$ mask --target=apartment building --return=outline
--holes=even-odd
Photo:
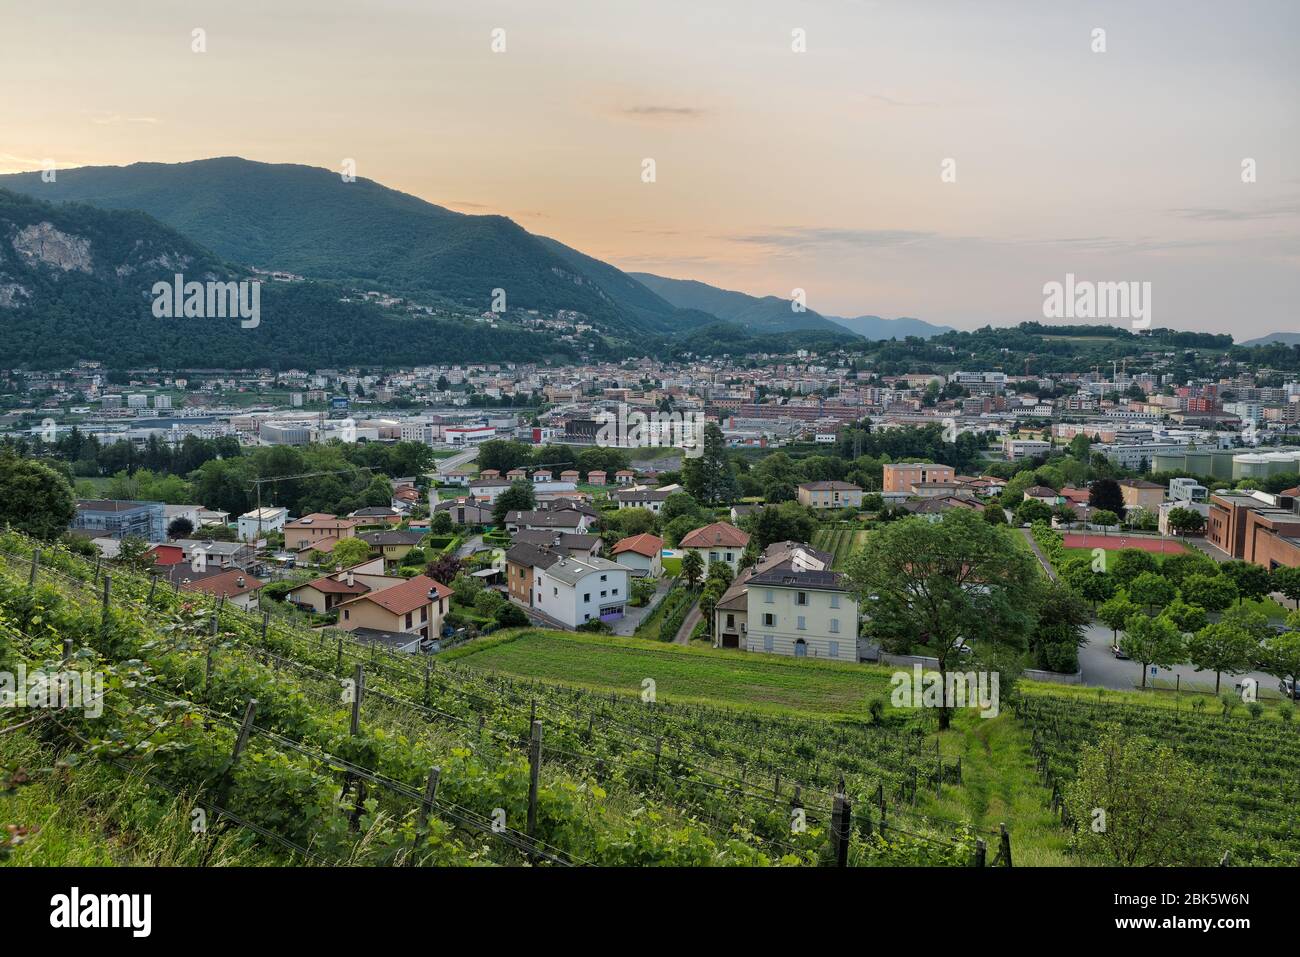
[[[1126,510],[1142,509],[1153,513],[1157,511],[1165,499],[1165,490],[1164,486],[1144,480],[1122,480],[1118,482]]]
[[[797,500],[802,505],[816,509],[861,508],[863,491],[859,486],[844,481],[819,481],[800,484],[797,490]]]
[[[165,537],[165,509],[162,503],[152,502],[117,500],[77,500],[75,513],[70,527],[74,530],[93,533],[95,537],[106,537],[116,539],[135,537],[151,542],[162,541]]]
[[[243,541],[255,541],[270,533],[284,529],[287,519],[287,509],[280,507],[262,507],[243,514],[238,519],[238,536]]]
[[[912,485],[939,482],[952,482],[955,478],[954,469],[950,466],[931,463],[891,463],[883,465],[882,491],[886,493],[911,494]]]
[[[600,558],[571,559],[551,549],[518,543],[506,552],[508,592],[512,600],[567,628],[575,628],[591,620],[612,621],[622,617],[629,594],[629,569],[615,562]]]
[[[848,591],[842,574],[826,569],[799,568],[791,559],[770,566],[748,578],[746,593],[746,630],[743,646],[746,650],[848,662],[857,662],[858,604]]]

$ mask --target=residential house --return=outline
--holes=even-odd
[[[844,481],[817,481],[799,484],[797,491],[797,499],[799,504],[816,509],[861,508],[863,490],[858,486]]]
[[[611,498],[616,502],[619,509],[628,508],[643,508],[657,514],[662,508],[663,504],[672,492],[660,489],[656,490],[646,489],[622,489],[612,493]]]
[[[567,558],[549,549],[524,544],[512,546],[506,553],[508,591],[513,601],[564,627],[575,628],[594,619],[609,621],[622,617],[629,592],[629,569],[615,562],[600,558],[579,559]]]
[[[733,572],[737,570],[741,556],[750,538],[748,534],[726,522],[716,522],[688,533],[680,540],[678,550],[684,554],[691,551],[697,552],[703,561],[705,570],[714,562],[723,561],[730,565]]]
[[[366,542],[374,552],[378,550],[387,563],[397,564],[414,548],[419,545],[423,538],[423,534],[418,532],[395,530],[385,530],[387,531],[361,532],[356,537]]]
[[[384,575],[384,562],[382,557],[374,557],[349,568],[336,571],[298,586],[287,593],[288,601],[321,614],[331,611],[340,603],[370,592],[382,590],[406,582],[405,578]]]
[[[955,480],[955,473],[952,467],[930,463],[888,463],[883,466],[882,491],[886,493],[910,493],[913,485],[930,482],[947,482]]]
[[[518,530],[512,537],[512,544],[526,544],[549,548],[558,553],[573,558],[586,558],[599,557],[602,546],[601,538],[595,534],[567,532],[550,529],[525,529]]]
[[[284,528],[285,548],[291,551],[301,551],[319,547],[322,542],[329,541],[334,542],[354,537],[357,527],[364,523],[360,520],[353,518],[342,518],[329,513],[311,513],[286,524]]]
[[[747,650],[848,662],[857,662],[858,607],[841,573],[829,570],[799,569],[792,560],[773,564],[757,572],[747,580],[745,637],[743,647]]]
[[[224,596],[227,603],[244,610],[252,611],[257,609],[259,601],[259,591],[266,583],[240,569],[209,567],[199,571],[185,564],[171,564],[160,569],[158,573],[160,580],[167,582],[179,591],[205,594],[217,597]]]
[[[238,520],[237,533],[240,540],[250,542],[264,538],[268,533],[280,531],[285,528],[288,513],[286,508],[270,506],[252,510],[240,516]]]
[[[505,518],[505,526],[512,535],[522,529],[553,530],[585,533],[592,527],[593,521],[590,516],[575,509],[563,508],[550,508],[524,511],[509,511]]]
[[[1142,509],[1155,514],[1165,499],[1165,490],[1164,486],[1149,481],[1133,479],[1127,479],[1118,481],[1124,505],[1126,510]]]
[[[600,486],[606,485],[607,479],[607,473],[603,470],[593,470],[588,472],[587,479],[587,483],[591,485]]]
[[[391,636],[412,636],[408,644],[398,646],[403,650],[417,650],[419,640],[437,639],[441,634],[444,617],[449,608],[451,589],[424,574],[388,588],[369,592],[338,604],[338,627],[352,632],[360,637],[392,643]]]
[[[803,542],[783,541],[768,546],[756,565],[741,570],[715,606],[713,634],[715,647],[738,648],[746,647],[748,624],[748,594],[749,582],[755,575],[784,564],[799,571],[824,571],[830,567],[833,557],[828,553],[817,551]]]
[[[178,540],[172,544],[181,547],[184,560],[194,570],[239,568],[246,569],[252,566],[256,559],[255,548],[244,542],[225,542],[209,540]]]
[[[614,560],[620,564],[628,567],[634,577],[646,577],[659,578],[662,574],[662,565],[661,554],[664,543],[662,539],[649,533],[645,533],[624,538],[613,546],[611,553]]]
[[[628,469],[623,469],[615,472],[615,482],[619,485],[631,485],[635,480],[636,474],[634,470]]]
[[[449,499],[437,502],[432,513],[447,512],[455,525],[493,525],[493,509],[489,506],[479,505],[463,500],[454,500]]]

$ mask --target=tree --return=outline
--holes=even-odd
[[[454,523],[449,512],[445,510],[434,513],[430,521],[430,529],[433,534],[438,535],[444,535],[450,533],[453,529]]]
[[[1237,585],[1239,603],[1248,598],[1257,599],[1267,596],[1272,589],[1268,570],[1263,566],[1241,560],[1234,559],[1220,564],[1221,573]]]
[[[1272,575],[1274,589],[1293,601],[1297,610],[1300,610],[1300,566],[1295,567],[1280,567],[1273,570]]]
[[[1143,572],[1131,581],[1127,587],[1131,599],[1146,608],[1148,614],[1154,614],[1157,609],[1162,609],[1172,601],[1176,594],[1176,590],[1173,584],[1155,572]]]
[[[1015,508],[1015,524],[1020,525],[1031,525],[1037,522],[1041,522],[1050,524],[1052,517],[1051,507],[1036,499],[1025,499]]]
[[[1213,792],[1207,772],[1179,756],[1167,745],[1127,734],[1120,724],[1104,727],[1099,740],[1082,748],[1074,780],[1065,786],[1064,801],[1075,828],[1071,843],[1083,854],[1107,865],[1130,867],[1143,866],[1189,865],[1205,863],[1211,817],[1208,801]]]
[[[748,532],[761,550],[774,542],[785,541],[808,542],[815,532],[816,522],[807,509],[795,502],[784,502],[778,505],[773,505],[758,509],[749,516]]]
[[[117,564],[135,571],[142,571],[155,564],[155,556],[149,552],[149,544],[144,539],[137,536],[126,536],[120,541],[118,554],[115,560]]]
[[[532,483],[524,480],[516,480],[504,491],[500,494],[493,505],[492,515],[494,524],[499,526],[505,524],[507,514],[512,511],[529,511],[535,507],[535,495]]]
[[[530,623],[527,616],[518,606],[511,602],[505,601],[495,610],[494,619],[499,628],[525,627]]]
[[[1192,534],[1201,532],[1205,527],[1205,518],[1198,511],[1183,507],[1174,507],[1168,514],[1168,524],[1177,534]]]
[[[694,587],[699,580],[703,570],[703,560],[696,550],[688,550],[682,559],[680,577],[685,580],[689,587]]]
[[[1118,483],[1114,479],[1104,478],[1092,482],[1089,487],[1089,505],[1094,509],[1104,509],[1114,513],[1118,516],[1123,517],[1125,510],[1122,493]]]
[[[1094,570],[1092,561],[1088,557],[1076,556],[1059,565],[1059,576],[1085,599],[1090,602],[1095,614],[1098,603],[1106,601],[1113,597],[1118,587],[1113,577],[1103,572]]]
[[[1078,671],[1078,650],[1086,639],[1086,626],[1090,620],[1089,610],[1084,598],[1066,583],[1046,581],[1041,587],[1035,628],[1029,640],[1030,650],[1034,657],[1035,667],[1058,672],[1072,673]]]
[[[171,539],[184,539],[192,535],[194,530],[193,523],[187,518],[183,516],[178,516],[171,521],[167,527],[167,536]]]
[[[71,486],[65,477],[44,463],[22,458],[7,450],[0,453],[0,527],[7,525],[20,532],[45,541],[52,541],[68,530],[75,516],[76,510]]]
[[[1160,565],[1160,573],[1180,588],[1187,577],[1194,574],[1218,575],[1218,564],[1212,559],[1200,551],[1187,551],[1166,556]]]
[[[940,681],[946,689],[948,667],[964,647],[974,644],[1009,645],[1023,651],[1037,618],[1035,586],[1039,575],[1033,556],[1013,539],[1011,530],[990,526],[969,510],[953,510],[936,523],[912,516],[886,526],[869,537],[861,551],[849,560],[847,578],[862,607],[872,609],[866,632],[888,650],[906,652],[918,639],[926,643],[937,660]],[[944,694],[938,719],[942,728],[950,726],[950,703]]]
[[[1135,579],[1145,573],[1157,573],[1160,565],[1152,554],[1143,550],[1134,548],[1126,548],[1118,551],[1113,560],[1109,564],[1109,573],[1114,575],[1118,584],[1126,588]]]
[[[1217,568],[1210,574],[1196,573],[1185,576],[1181,586],[1181,593],[1185,599],[1190,599],[1210,612],[1221,612],[1237,601],[1238,592],[1235,584],[1229,577],[1218,574]]]
[[[661,507],[660,514],[661,521],[668,523],[679,517],[689,517],[696,519],[700,517],[701,512],[698,502],[687,492],[676,492],[668,496],[664,501]]]
[[[1114,511],[1107,509],[1097,509],[1090,513],[1088,521],[1090,524],[1105,528],[1115,527],[1120,523],[1120,516]]]
[[[696,528],[701,526],[702,522],[697,516],[687,515],[680,515],[671,521],[667,522],[663,529],[663,537],[669,546],[676,547],[683,537]]]
[[[370,556],[371,548],[367,542],[359,538],[342,539],[334,545],[331,553],[331,559],[335,564],[345,568],[351,567],[364,561]]]
[[[1250,669],[1259,651],[1259,641],[1246,629],[1235,622],[1219,622],[1202,627],[1191,636],[1186,643],[1188,659],[1198,671],[1213,671],[1215,675],[1215,694],[1219,694],[1222,673],[1239,674]]]
[[[742,570],[755,566],[761,556],[762,551],[758,546],[757,541],[751,537],[742,553],[737,567]]]
[[[1174,622],[1163,616],[1155,618],[1139,614],[1129,618],[1124,632],[1119,641],[1120,650],[1131,659],[1142,665],[1142,689],[1146,687],[1147,670],[1149,666],[1169,667],[1183,660],[1185,656],[1185,641]]]
[[[613,523],[615,523],[625,537],[646,533],[653,533],[657,527],[657,516],[648,509],[637,507],[620,509],[614,513]]]
[[[697,501],[711,505],[732,502],[737,496],[736,481],[730,469],[723,435],[720,428],[714,423],[708,423],[705,427],[701,451],[698,456],[685,458],[682,468],[682,482],[686,489]]]
[[[1264,642],[1259,655],[1259,667],[1266,673],[1290,682],[1293,697],[1300,681],[1300,613],[1294,612],[1288,617],[1288,627],[1294,630],[1271,636]]]
[[[1167,605],[1163,613],[1172,620],[1183,634],[1194,633],[1208,625],[1208,616],[1204,608],[1199,605],[1187,603],[1180,595]]]
[[[1118,645],[1118,632],[1126,628],[1129,619],[1140,614],[1141,610],[1137,605],[1130,600],[1127,592],[1121,589],[1111,598],[1104,603],[1098,608],[1097,615],[1102,622],[1112,629],[1114,642]]]
[[[982,514],[985,521],[991,525],[1007,525],[1004,509],[998,503],[990,502],[985,507]]]

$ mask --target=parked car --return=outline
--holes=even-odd
[[[1279,684],[1279,689],[1284,696],[1293,700],[1300,701],[1300,685],[1298,685],[1290,679],[1282,678]]]

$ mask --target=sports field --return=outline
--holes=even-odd
[[[1065,533],[1063,545],[1068,549],[1088,549],[1101,548],[1108,551],[1132,548],[1150,552],[1175,554],[1186,550],[1184,543],[1175,539],[1166,539],[1136,536]]]

